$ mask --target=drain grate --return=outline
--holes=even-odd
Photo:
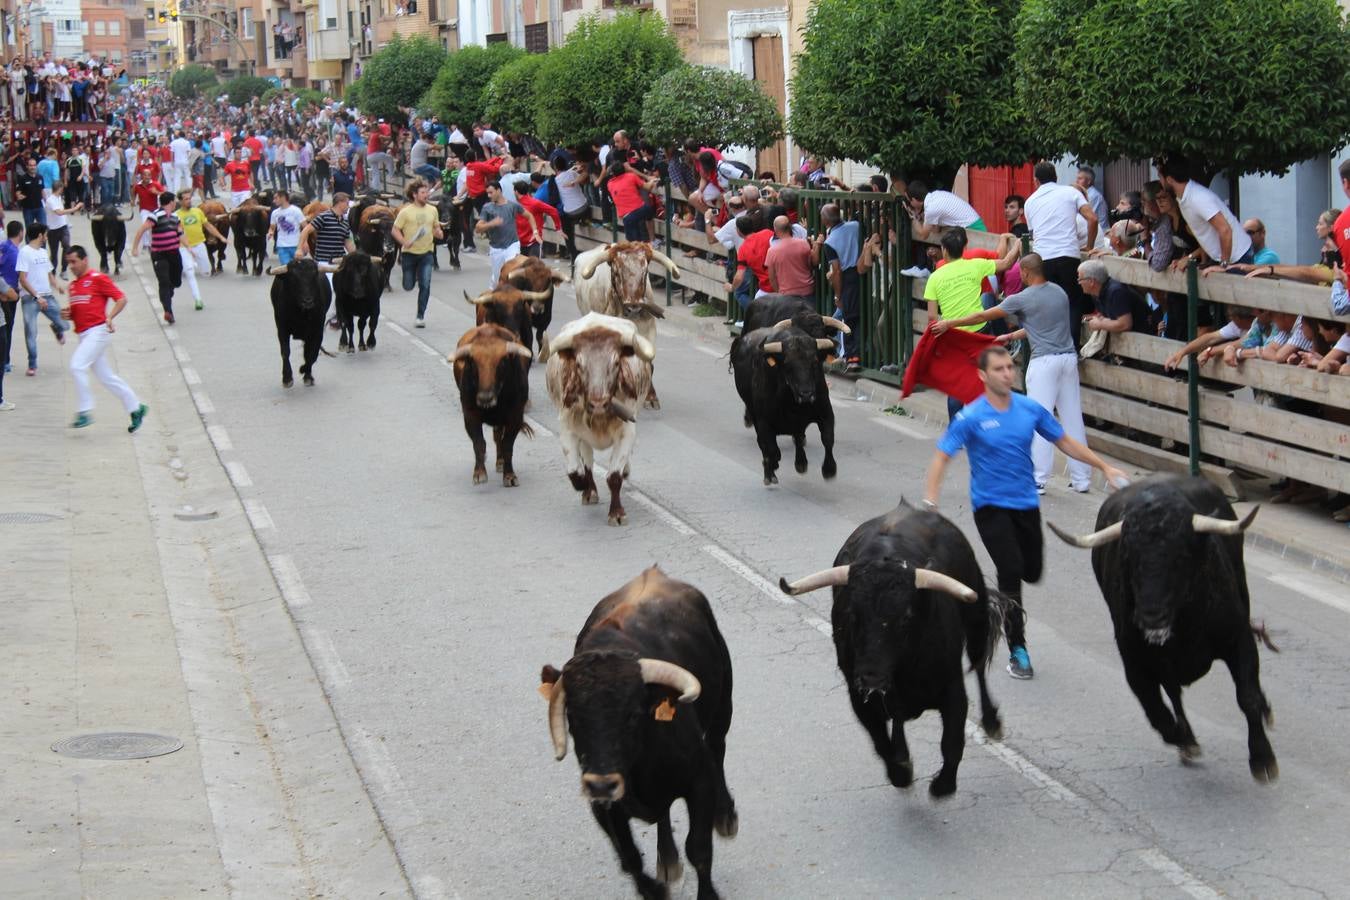
[[[32,512],[9,512],[0,514],[0,524],[39,524],[61,519],[63,517],[56,514]]]
[[[112,760],[126,760],[156,757],[172,753],[182,748],[184,742],[171,736],[147,733],[113,732],[74,736],[57,741],[50,746],[52,750],[65,756],[87,759]]]

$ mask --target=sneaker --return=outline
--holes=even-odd
[[[50,327],[59,345],[64,345],[66,342],[65,329],[61,328],[54,324],[53,323]]]
[[[92,415],[82,412],[78,413],[71,427],[78,429],[86,427],[93,423]]]
[[[202,300],[196,299],[194,306],[195,310],[200,311],[204,309],[204,304]]]
[[[462,252],[469,253],[476,253],[478,249],[474,246],[462,248]]]
[[[1034,671],[1024,646],[1012,646],[1007,670],[1011,677],[1021,680],[1027,680],[1033,677]]]
[[[37,370],[35,366],[30,366],[26,371],[26,376],[31,377],[37,375]]]
[[[1043,483],[1036,483],[1036,490],[1038,495],[1042,495],[1046,494],[1047,486]]]
[[[862,370],[861,362],[859,357],[850,357],[847,361],[845,370],[846,374],[853,374],[860,373]]]
[[[148,406],[143,403],[139,405],[138,409],[130,413],[130,424],[128,427],[128,432],[133,433],[139,429],[148,410]]]
[[[1082,494],[1086,494],[1090,492],[1090,484],[1088,485],[1071,485],[1071,489],[1075,492]]]
[[[426,328],[426,323],[424,318],[416,318],[414,323],[416,328]]]
[[[902,270],[899,274],[913,278],[925,278],[929,277],[931,273],[929,269],[918,266],[912,266]]]
[[[15,410],[16,406],[13,402],[7,401],[0,401],[0,411],[10,411]]]
[[[166,324],[173,325],[175,321],[174,315],[170,312],[165,312],[163,317]]]

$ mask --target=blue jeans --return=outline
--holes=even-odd
[[[425,164],[414,169],[414,174],[428,181],[429,184],[434,185],[438,184],[441,179],[441,173],[439,169],[433,165],[429,164]]]
[[[59,334],[64,332],[68,326],[60,319],[59,306],[52,294],[40,295],[46,303],[46,310],[39,310],[38,298],[24,294],[22,298],[22,311],[29,369],[37,366],[37,322],[39,314],[44,315],[50,320],[54,332]]]
[[[288,265],[294,257],[298,247],[279,247],[275,249],[280,265]]]
[[[414,254],[405,252],[401,254],[402,276],[402,286],[405,291],[411,290],[415,283],[418,287],[417,310],[416,318],[423,319],[429,302],[433,262],[432,253]]]
[[[22,213],[25,230],[35,222],[46,225],[46,221],[45,208],[41,207],[35,209],[31,209],[25,208],[21,210]]]
[[[114,176],[112,177],[100,177],[99,181],[100,185],[100,196],[99,201],[100,205],[116,203],[119,197],[118,186],[118,178]]]

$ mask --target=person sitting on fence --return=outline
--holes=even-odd
[[[818,245],[794,234],[793,226],[784,214],[773,219],[773,238],[767,251],[766,262],[769,287],[776,294],[814,301],[814,274],[819,262],[820,251]]]
[[[913,231],[915,239],[924,240],[936,237],[941,228],[965,228],[978,231],[987,231],[986,227],[976,210],[967,202],[949,191],[931,190],[923,181],[915,180],[908,183],[906,205],[914,222]]]
[[[1182,360],[1193,354],[1197,354],[1197,363],[1203,365],[1212,356],[1211,349],[1229,342],[1240,339],[1249,331],[1254,320],[1253,312],[1245,307],[1235,305],[1227,307],[1228,321],[1221,329],[1200,335],[1169,356],[1164,363],[1164,371],[1171,371],[1177,368]]]
[[[645,177],[629,169],[628,165],[619,159],[611,163],[605,185],[613,200],[617,218],[622,224],[625,239],[629,241],[642,241],[651,239],[646,228],[652,217],[652,208],[643,198],[641,190],[654,191],[658,185],[658,179]]]
[[[1341,259],[1334,230],[1335,224],[1341,214],[1341,210],[1333,208],[1320,213],[1315,226],[1321,249],[1318,263],[1313,265],[1280,265],[1277,258],[1274,262],[1255,263],[1244,266],[1233,266],[1234,270],[1244,271],[1249,279],[1266,277],[1285,278],[1309,284],[1325,285],[1333,283],[1336,266],[1340,265]],[[1264,236],[1264,225],[1260,225],[1261,232]],[[1260,220],[1250,220],[1258,224]]]
[[[1111,278],[1105,265],[1100,260],[1090,259],[1080,264],[1078,271],[1078,281],[1083,293],[1094,300],[1095,312],[1083,318],[1083,326],[1090,330],[1116,333],[1132,331],[1149,334],[1153,333],[1150,311],[1142,296],[1131,286]]]

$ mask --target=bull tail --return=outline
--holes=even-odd
[[[534,430],[528,422],[522,420],[520,427],[520,433],[533,440],[535,434]]]
[[[327,350],[321,345],[319,349],[321,353],[331,358],[336,358],[335,354]]]
[[[1275,653],[1280,653],[1279,648],[1273,643],[1263,619],[1260,623],[1249,621],[1249,626],[1255,638],[1269,650]]]
[[[988,621],[983,660],[983,664],[987,672],[990,666],[998,643],[1004,632],[1005,619],[1012,604],[1012,600],[1002,592],[994,588],[986,587],[986,591],[988,599],[986,610]],[[971,670],[975,669],[972,663]]]

